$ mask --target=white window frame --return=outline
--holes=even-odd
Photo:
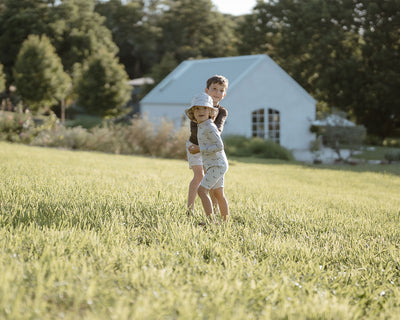
[[[277,109],[268,108],[268,139],[278,144],[280,144],[280,113]]]
[[[251,136],[254,137],[258,137],[264,139],[265,137],[265,117],[264,113],[265,113],[264,109],[260,109],[253,111],[251,115],[252,119],[252,132]]]

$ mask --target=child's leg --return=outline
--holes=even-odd
[[[204,187],[200,185],[198,189],[198,194],[200,198],[205,212],[208,218],[209,217],[211,220],[213,212],[212,206],[212,202],[208,194],[209,193],[209,189],[207,189]]]
[[[218,212],[218,202],[216,198],[214,193],[214,189],[210,189],[209,192],[210,197],[212,201],[214,213]]]
[[[204,174],[202,165],[193,165],[192,168],[194,175],[192,181],[190,182],[188,196],[188,209],[193,212],[195,199],[197,192],[198,188],[203,178]]]
[[[226,221],[229,216],[229,208],[227,200],[225,197],[224,192],[224,188],[222,187],[220,188],[214,189],[214,194],[216,198],[217,199],[221,214],[223,220]]]

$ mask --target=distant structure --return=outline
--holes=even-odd
[[[243,56],[184,61],[177,67],[140,101],[141,114],[146,114],[150,120],[156,124],[164,118],[174,121],[176,127],[180,127],[185,120],[184,111],[190,103],[192,96],[197,93],[205,90],[207,78],[219,74],[228,78],[229,86],[226,98],[220,104],[228,109],[229,115],[224,130],[224,135],[242,135],[248,137],[259,137],[272,140],[290,150],[309,150],[310,142],[315,139],[315,135],[310,132],[310,126],[315,119],[316,113],[316,101],[291,77],[267,55],[249,55]]]

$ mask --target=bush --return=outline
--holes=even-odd
[[[86,144],[90,137],[88,131],[81,127],[68,128],[61,125],[58,125],[53,127],[46,130],[41,130],[31,143],[31,145],[47,147],[56,147],[76,150],[85,149]]]
[[[384,140],[382,145],[386,147],[392,147],[390,148],[400,147],[400,138],[387,138]]]
[[[28,113],[8,112],[0,111],[0,140],[19,143],[23,143],[27,144],[31,143],[36,136],[40,134],[40,132],[44,130],[48,130],[56,125],[57,119],[54,115],[46,117],[36,118],[33,117]]]
[[[392,150],[384,154],[384,157],[387,161],[391,162],[396,161],[400,161],[400,150]]]
[[[249,157],[253,157],[270,159],[293,160],[293,156],[290,151],[286,149],[278,144],[273,142],[270,140],[266,140],[259,138],[248,138],[241,136],[232,135],[224,137],[225,150],[228,156]]]
[[[118,154],[133,154],[169,158],[185,159],[186,155],[185,147],[187,138],[189,134],[189,128],[184,127],[177,131],[174,127],[172,122],[164,121],[155,129],[152,123],[146,119],[138,118],[134,118],[129,125],[125,124],[116,124],[111,121],[107,121],[89,130],[79,126],[70,128],[59,124],[54,116],[49,117],[45,120],[38,121],[34,121],[29,116],[22,114],[9,114],[5,117],[0,117],[0,139],[12,142],[17,142],[46,147],[54,147],[79,150],[95,151]]]

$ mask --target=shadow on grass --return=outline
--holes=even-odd
[[[333,170],[342,171],[361,172],[368,172],[385,174],[389,174],[397,176],[400,176],[400,163],[386,164],[360,164],[354,165],[339,163],[341,164],[310,164],[302,162],[294,161],[290,161],[271,159],[265,159],[253,157],[228,157],[229,164],[234,166],[236,163],[255,164],[278,165],[287,165],[300,166],[305,168],[309,168],[319,170]]]

